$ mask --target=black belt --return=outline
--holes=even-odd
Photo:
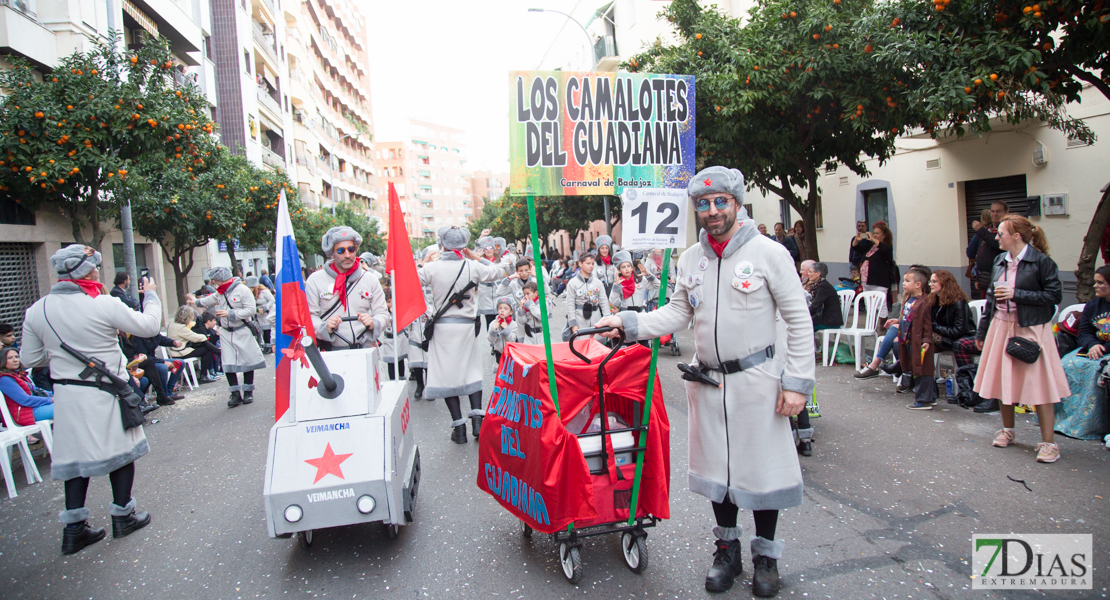
[[[719,366],[715,367],[702,364],[698,365],[703,369],[730,374],[740,372],[754,367],[773,358],[775,353],[774,345],[770,345],[762,351],[757,352],[742,359],[736,359],[722,362]]]
[[[247,327],[248,326],[244,324],[236,327],[230,327],[232,326],[225,327],[226,331],[233,332]]]
[[[392,333],[388,333],[388,332],[384,334],[387,339],[394,339],[394,335]]]
[[[100,389],[100,385],[98,382],[70,379],[55,379],[51,378],[50,382],[54,385],[72,385],[96,388]]]
[[[526,323],[524,325],[526,336],[531,337],[533,336],[536,330]]]

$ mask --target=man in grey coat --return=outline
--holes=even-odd
[[[257,313],[256,302],[253,293],[238,277],[234,277],[228,267],[219,266],[210,270],[209,277],[216,286],[216,293],[196,299],[196,304],[204,308],[215,307],[214,313],[220,320],[220,341],[222,368],[228,380],[230,394],[228,408],[253,403],[254,371],[265,367],[266,363],[256,337],[252,330]],[[243,383],[239,384],[238,373],[243,373]]]
[[[622,312],[597,322],[596,327],[622,327],[629,339],[648,339],[685,329],[693,319],[697,367],[704,378],[686,383],[689,406],[689,489],[711,500],[717,523],[715,560],[706,577],[706,590],[719,593],[728,590],[742,570],[738,508],[754,510],[755,535],[751,540],[754,568],[752,591],[758,597],[774,596],[779,588],[777,561],[781,557],[785,542],[774,539],[779,510],[800,505],[803,497],[802,477],[789,419],[803,410],[815,381],[813,328],[809,310],[790,255],[783,246],[759,234],[743,207],[744,179],[739,170],[711,166],[698,173],[687,186],[702,231],[699,244],[682,253],[675,292],[669,304],[651,313]],[[720,385],[702,383],[708,377]]]
[[[135,471],[134,461],[150,451],[142,426],[123,428],[118,396],[99,387],[94,376],[82,377],[86,364],[62,348],[62,343],[85,356],[103,361],[108,371],[127,381],[126,361],[117,339],[117,331],[143,337],[158,335],[162,308],[152,279],[144,279],[143,312],[137,312],[102,291],[99,276],[101,253],[75,243],[59,250],[50,258],[60,280],[48,293],[25,311],[20,361],[31,367],[49,367],[54,387],[54,440],[51,469],[52,478],[64,481],[65,508],[58,516],[64,526],[62,554],[73,554],[105,537],[105,529],[88,526],[89,511],[85,506],[90,477],[109,475],[114,503],[109,505],[115,538],[124,537],[150,523],[149,513],[135,510],[136,504],[131,494]]]
[[[364,240],[352,227],[340,226],[331,228],[321,239],[321,249],[330,259],[324,266],[309,277],[304,286],[318,344],[325,350],[361,348],[373,341],[384,331],[391,318],[382,287],[377,279],[361,268],[358,248]],[[358,319],[347,321],[342,320],[351,317]]]

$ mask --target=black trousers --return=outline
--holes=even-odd
[[[398,359],[399,375],[395,373],[395,363],[391,360],[387,360],[386,363],[389,376],[391,380],[404,377],[405,371],[405,358]]]
[[[757,510],[753,512],[756,535],[768,540],[774,540],[777,526],[778,510]],[[726,497],[722,503],[712,502],[713,509],[718,527],[736,527],[739,508]]]

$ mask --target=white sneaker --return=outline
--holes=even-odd
[[[1110,434],[1107,434],[1104,438],[1105,443],[1105,447],[1109,450],[1110,450]]]

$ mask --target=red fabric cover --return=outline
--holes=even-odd
[[[91,297],[94,298],[100,295],[103,289],[103,285],[100,281],[84,279],[62,279],[58,280],[73,283],[81,287],[84,292]]]
[[[578,526],[628,519],[629,506],[614,507],[614,492],[631,490],[635,464],[619,467],[624,478],[617,477],[612,452],[608,472],[591,476],[576,437],[564,427],[597,396],[597,365],[610,350],[593,339],[576,341],[576,347],[593,362],[587,365],[571,353],[567,342],[552,345],[561,412],[559,419],[550,396],[544,346],[509,343],[501,360],[483,427],[488,433],[479,439],[478,487],[495,497],[503,507],[538,531],[551,534],[573,523]],[[670,458],[669,453],[669,425],[660,383],[656,376],[637,514],[669,519]],[[638,345],[625,347],[606,365],[606,409],[632,423],[632,406],[644,402],[651,351]],[[536,429],[528,425],[537,421],[528,402],[519,402],[519,414],[505,410],[505,403],[517,395],[536,399],[542,421]],[[543,514],[534,509],[539,502],[513,502],[513,482],[523,482],[527,487],[523,497],[542,497]],[[515,447],[524,458],[505,450]],[[522,510],[521,506],[533,507],[531,511]],[[498,493],[507,486],[509,493]],[[630,499],[626,492],[619,498]]]
[[[339,298],[344,310],[347,310],[347,299],[346,288],[347,278],[361,268],[360,262],[356,260],[354,265],[347,272],[339,272],[335,267],[334,262],[329,264],[328,268],[332,270],[335,275],[335,280],[333,288],[333,293]]]
[[[8,410],[15,422],[16,426],[27,426],[34,425],[36,421],[33,414],[33,408],[23,406],[17,403],[5,395],[4,399],[7,405]],[[32,395],[32,387],[31,383],[27,377],[23,375],[17,376],[15,373],[6,372],[0,373],[0,377],[9,377],[15,380],[28,395]]]
[[[405,220],[394,184],[390,182],[388,187],[389,197],[389,237],[388,238],[385,270],[392,275],[393,291],[395,298],[396,316],[395,331],[399,331],[414,321],[428,310],[409,241],[409,236],[405,227]]]

